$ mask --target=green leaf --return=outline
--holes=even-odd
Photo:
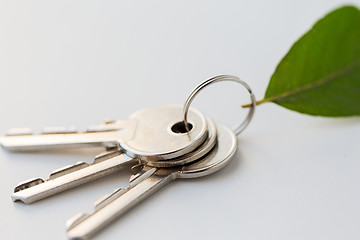
[[[330,13],[316,23],[311,30],[304,35],[293,45],[288,53],[280,62],[271,78],[270,82],[266,91],[264,99],[257,103],[269,102],[273,102],[291,110],[312,115],[329,116],[343,116],[360,115],[360,11],[356,7],[350,6],[344,6]]]

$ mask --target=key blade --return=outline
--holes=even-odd
[[[136,164],[137,160],[130,157],[118,151],[118,155],[109,159],[101,161],[94,161],[94,163],[89,165],[81,162],[71,166],[57,170],[51,174],[49,179],[45,181],[41,179],[37,179],[22,183],[16,187],[14,192],[11,197],[12,197],[13,201],[20,201],[26,204],[31,203],[69,189],[88,182],[102,177],[105,175],[109,175],[131,165]]]
[[[117,134],[112,134],[113,136],[109,134],[91,133],[80,133],[76,134],[72,133],[70,134],[50,134],[32,135],[10,136],[1,137],[0,142],[3,147],[10,151],[15,151],[19,152],[23,151],[27,151],[52,150],[62,148],[74,148],[87,147],[106,146],[110,144],[116,145],[115,136]]]
[[[121,141],[132,137],[136,128],[137,121],[117,121],[114,123],[94,127],[86,132],[77,132],[72,128],[67,129],[63,128],[45,128],[42,134],[38,134],[36,135],[30,134],[30,129],[17,129],[11,130],[9,134],[0,138],[0,144],[9,151],[19,152],[26,151],[32,151],[49,150],[69,148],[95,147],[99,146],[112,147],[117,147]]]
[[[172,175],[157,175],[158,168],[152,168],[145,172],[130,184],[129,188],[125,189],[120,189],[100,200],[95,207],[95,211],[89,215],[78,214],[82,218],[77,218],[76,221],[72,221],[72,224],[68,224],[67,232],[69,239],[87,239],[92,236],[97,232],[140,202],[158,190],[173,179]]]

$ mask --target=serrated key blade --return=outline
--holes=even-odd
[[[24,128],[20,129],[11,129],[6,136],[0,138],[0,144],[9,151],[36,151],[57,149],[70,148],[97,147],[103,146],[106,147],[117,147],[121,141],[131,138],[137,123],[136,121],[116,121],[115,123],[104,125],[107,128],[99,127],[92,131],[84,132],[76,132],[75,128],[71,127],[70,128],[58,127],[48,127],[43,130],[42,134],[32,134],[31,129]]]
[[[86,215],[79,220],[68,228],[68,237],[71,239],[87,239],[94,235],[98,231],[115,219],[162,187],[167,183],[172,180],[172,175],[157,175],[156,172],[159,169],[153,168],[143,173],[143,175],[138,177],[127,189],[121,189],[108,196],[95,206],[95,210],[92,214]],[[80,217],[80,214],[76,215]]]
[[[119,152],[120,155],[114,157],[105,161],[100,161],[100,162],[88,165],[85,163],[80,163],[55,172],[55,176],[51,175],[49,179],[45,181],[36,179],[18,186],[15,190],[19,189],[12,194],[13,201],[21,201],[25,203],[31,203],[63,191],[102,177],[102,176],[111,174],[118,171],[123,168],[136,163],[137,160]]]

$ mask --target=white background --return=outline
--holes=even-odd
[[[326,13],[345,3],[337,0],[309,1],[127,1],[4,1],[0,2],[0,134],[4,135],[8,128],[28,126],[39,132],[43,126],[76,126],[80,129],[113,118],[123,119],[136,110],[150,106],[173,103],[183,104],[191,89],[207,78],[221,74],[233,74],[248,82],[260,100],[277,64],[295,41]],[[133,209],[99,234],[93,239],[223,239],[276,240],[360,239],[360,152],[359,148],[360,118],[335,119],[305,116],[282,108],[269,102],[258,107],[253,121],[247,130],[239,136],[238,154],[229,166],[214,175],[200,179],[175,181]],[[52,170],[79,161],[90,162],[102,149],[23,154],[9,153],[2,149],[0,155],[0,239],[65,239],[65,221],[76,213],[93,211],[92,205],[95,200],[119,187],[126,187],[129,173],[123,172],[29,205],[11,202],[10,195],[18,182],[34,177],[46,178]],[[242,119],[247,112],[238,106],[248,102],[248,97],[241,87],[231,83],[221,83],[207,89],[194,101],[194,106],[218,121],[233,125]]]

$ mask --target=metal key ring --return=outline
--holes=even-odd
[[[253,116],[255,109],[256,105],[256,101],[255,96],[252,91],[248,84],[238,78],[239,77],[228,75],[221,75],[214,77],[207,80],[203,82],[194,89],[188,97],[184,105],[183,110],[183,121],[185,125],[185,127],[189,132],[187,117],[189,108],[196,95],[207,86],[217,82],[229,81],[236,82],[240,84],[246,88],[250,94],[251,104],[249,111],[244,121],[234,127],[233,131],[234,131],[236,135],[240,134],[248,125],[250,122]]]

